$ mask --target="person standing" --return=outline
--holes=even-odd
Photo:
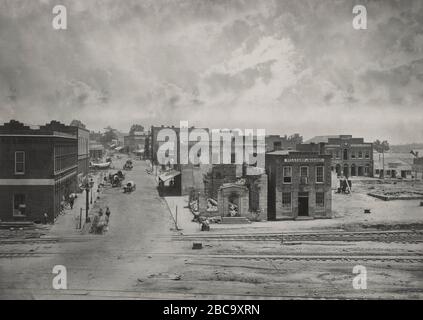
[[[109,208],[110,207],[106,207],[106,212],[105,213],[108,218],[110,217],[111,212]]]
[[[71,210],[73,209],[75,199],[73,194],[71,194],[69,198],[69,202]]]

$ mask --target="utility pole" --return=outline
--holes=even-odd
[[[384,149],[382,146],[382,178],[385,179],[385,170],[384,155]]]
[[[88,222],[88,221],[89,217],[88,219],[89,205],[89,194],[90,188],[89,190],[88,183],[85,190],[86,192],[86,220],[84,221]]]

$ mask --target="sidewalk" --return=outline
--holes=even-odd
[[[53,226],[51,227],[50,232],[53,235],[59,236],[70,235],[78,235],[86,233],[84,227],[85,223],[86,209],[86,191],[81,192],[83,193],[78,193],[74,203],[73,209],[65,209],[65,214],[59,215]],[[92,216],[92,211],[97,201],[97,197],[102,193],[97,193],[98,186],[101,178],[101,174],[92,175],[94,181],[94,185],[92,189],[92,203],[89,204],[89,216]],[[80,222],[80,216],[82,217],[81,221],[83,229],[78,229]],[[89,201],[91,201],[91,193],[89,193]],[[81,208],[82,210],[82,216],[81,213]]]
[[[178,213],[177,218],[177,224],[179,229],[184,233],[192,233],[200,231],[200,225],[196,222],[191,222],[194,217],[191,211],[188,207],[188,196],[168,196],[164,197],[165,201],[174,220],[176,220],[176,209]]]

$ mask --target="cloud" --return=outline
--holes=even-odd
[[[347,0],[329,1],[304,0],[300,1],[253,0],[215,1],[175,0],[144,1],[128,0],[123,3],[115,0],[91,1],[62,1],[68,10],[68,31],[54,31],[51,26],[53,1],[3,0],[0,4],[0,122],[13,118],[34,123],[44,123],[54,118],[67,123],[78,117],[90,128],[97,130],[110,124],[126,132],[135,121],[147,126],[153,124],[178,124],[180,120],[188,120],[194,125],[212,127],[265,127],[269,132],[282,133],[300,132],[307,137],[320,134],[353,132],[368,139],[382,138],[397,142],[423,139],[422,131],[418,126],[422,119],[423,3],[417,0],[405,1],[365,1],[368,12],[368,30],[357,31],[351,27],[353,2]]]

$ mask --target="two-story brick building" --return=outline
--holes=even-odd
[[[314,218],[330,218],[332,201],[331,186],[330,155],[319,154],[318,152],[282,151],[271,152],[266,154],[266,170],[268,177],[268,203],[267,207],[269,220],[301,219]]]
[[[77,190],[78,154],[78,139],[73,128],[55,121],[45,125],[34,127],[25,125],[13,120],[0,126],[0,220],[5,221],[21,220],[34,221],[43,221],[45,212],[49,222],[53,222],[60,211],[60,204],[63,198]]]
[[[352,135],[340,135],[338,136],[319,136],[309,140],[304,144],[315,144],[320,151],[325,154],[331,155],[331,169],[336,171],[337,175],[349,177],[354,176],[364,176],[373,177],[373,143],[364,142],[364,138],[353,138]],[[297,146],[297,150],[301,150],[301,146]]]

